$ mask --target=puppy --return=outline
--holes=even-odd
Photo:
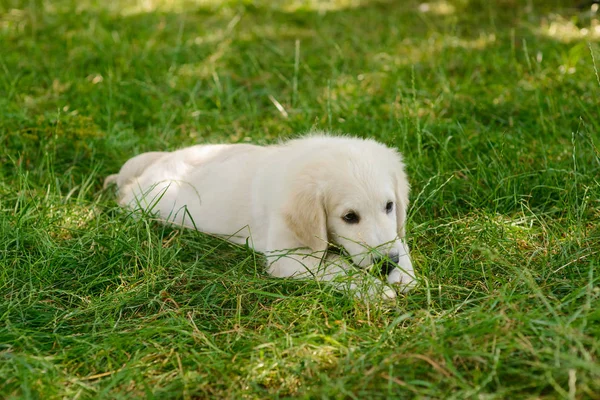
[[[394,267],[387,277],[387,283],[405,291],[415,286],[414,274],[408,247],[404,241],[409,189],[401,154],[375,141],[348,137],[314,134],[281,144],[264,147],[246,144],[198,145],[171,152],[148,152],[127,160],[118,174],[108,176],[104,186],[116,183],[119,205],[157,214],[164,221],[220,236],[238,244],[249,243],[256,251],[266,254],[269,274],[277,277],[312,278],[328,282],[364,297],[394,298],[397,292],[382,281],[352,266],[364,267],[392,262]]]

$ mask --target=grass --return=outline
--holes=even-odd
[[[452,0],[427,3],[358,0],[252,1],[153,0],[149,1],[3,0],[0,9],[0,398],[17,398],[382,398],[587,399],[600,394],[600,77],[600,20],[594,8],[575,8],[572,1]],[[375,138],[404,153],[412,187],[408,237],[421,286],[389,305],[363,304],[315,283],[273,279],[265,275],[260,255],[195,232],[175,230],[118,210],[111,193],[101,191],[102,177],[115,172],[126,159],[143,151],[173,149],[195,143],[230,142],[268,143],[316,128]]]

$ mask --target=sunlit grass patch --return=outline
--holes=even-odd
[[[597,41],[600,37],[600,20],[598,16],[598,5],[591,5],[591,11],[589,11],[591,18],[583,18],[582,23],[578,24],[576,19],[568,19],[559,14],[551,14],[544,20],[539,28],[539,32],[546,36],[568,43],[581,39],[592,41]]]

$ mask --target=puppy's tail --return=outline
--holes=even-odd
[[[134,157],[127,161],[121,168],[118,174],[114,174],[107,176],[102,187],[105,189],[112,184],[116,184],[119,189],[126,185],[139,176],[151,165],[156,161],[164,156],[167,152],[147,152]]]
[[[112,174],[105,178],[103,185],[103,189],[105,190],[111,185],[116,183],[118,178],[119,174]]]

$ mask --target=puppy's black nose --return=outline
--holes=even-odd
[[[397,265],[399,261],[399,252],[391,252],[385,257],[374,258],[373,263],[376,264],[381,262],[381,274],[385,276],[389,275],[389,274]]]

